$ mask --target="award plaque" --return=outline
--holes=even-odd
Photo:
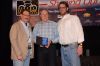
[[[45,46],[48,44],[48,38],[42,37],[42,45]]]
[[[48,44],[48,38],[44,37],[37,36],[36,39],[36,44],[40,45],[45,46]]]

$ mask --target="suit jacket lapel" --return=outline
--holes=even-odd
[[[24,28],[21,22],[19,22],[19,26],[23,36],[24,34],[26,37],[27,38],[28,38],[27,33],[26,33]]]

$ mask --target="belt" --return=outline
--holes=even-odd
[[[68,45],[62,45],[60,46],[66,47],[70,46]]]

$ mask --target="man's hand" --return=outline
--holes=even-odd
[[[18,56],[17,58],[18,60],[23,61],[23,57],[22,56]]]
[[[83,54],[83,49],[82,44],[78,46],[77,51],[77,52],[79,56]]]
[[[49,48],[49,47],[52,42],[51,39],[49,42],[48,40],[48,45],[44,47],[48,48]]]

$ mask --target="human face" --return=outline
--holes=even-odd
[[[59,11],[61,15],[65,15],[67,13],[68,7],[65,6],[65,4],[60,4],[59,7]]]
[[[41,20],[44,22],[47,22],[48,20],[48,11],[46,10],[42,10],[40,13]]]
[[[30,15],[28,11],[24,11],[20,16],[22,21],[25,22],[29,22]]]
[[[34,16],[30,16],[30,21],[29,21],[31,25],[31,26],[35,26],[36,22],[36,17]]]

